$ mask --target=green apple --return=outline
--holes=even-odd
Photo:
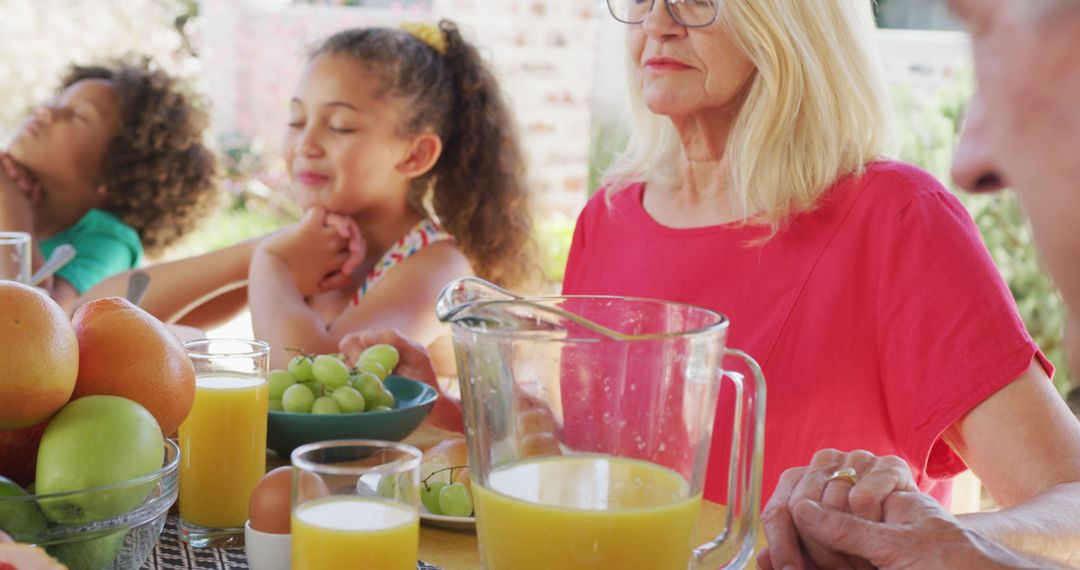
[[[142,406],[131,400],[114,396],[94,395],[71,401],[53,417],[43,435],[38,456],[36,485],[39,495],[83,490],[118,483],[155,472],[163,466],[164,444],[161,430],[153,416]],[[142,501],[152,488],[153,482],[142,485],[42,500],[38,503],[48,519],[62,523],[77,523],[103,519],[126,512]]]
[[[111,534],[78,542],[65,543],[48,546],[46,550],[51,555],[67,566],[69,570],[99,570],[103,568],[111,568],[119,553],[126,535],[126,531],[118,531]]]
[[[28,492],[12,481],[0,475],[0,529],[12,536],[15,541],[22,542],[35,543],[40,538],[36,535],[46,526],[45,518],[35,501],[31,500],[2,500],[6,498],[30,496]]]

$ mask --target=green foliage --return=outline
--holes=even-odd
[[[110,1],[105,8],[100,0],[66,0],[60,3],[23,1],[3,3],[5,25],[0,36],[0,51],[4,56],[0,71],[0,99],[5,103],[0,109],[0,134],[11,134],[30,108],[50,99],[64,72],[73,63],[88,64],[130,54],[148,54],[163,68],[182,77],[189,77],[197,73],[200,62],[191,55],[185,27],[193,15],[192,0],[138,0]]]
[[[288,177],[280,160],[271,164],[265,159],[264,146],[242,138],[226,138],[218,143],[224,191],[229,197],[228,207],[219,212],[168,252],[168,257],[173,259],[203,253],[274,231],[299,219],[301,214],[300,209],[284,190],[288,187]]]
[[[178,244],[167,252],[168,259],[177,259],[195,255],[222,248],[247,239],[272,232],[295,220],[259,202],[237,199],[230,208],[221,210]]]
[[[623,117],[615,113],[597,110],[590,129],[590,142],[588,184],[589,197],[599,188],[604,174],[608,167],[626,145],[629,134],[629,126]]]
[[[541,269],[544,279],[555,289],[560,288],[563,280],[567,260],[574,229],[575,220],[560,212],[554,211],[542,217],[537,221],[533,235],[538,247]]]
[[[993,258],[1015,299],[1021,315],[1030,333],[1057,369],[1055,384],[1063,394],[1074,382],[1066,361],[1062,341],[1066,311],[1063,301],[1038,259],[1031,232],[1015,194],[1008,192],[991,195],[974,195],[955,189],[949,173],[953,152],[958,140],[963,113],[972,91],[973,82],[968,74],[930,91],[917,91],[907,85],[893,89],[899,159],[916,164],[932,173],[958,196],[973,217]]]

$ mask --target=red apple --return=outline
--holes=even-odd
[[[49,421],[45,421],[24,429],[9,431],[0,431],[0,476],[6,477],[21,486],[25,487],[34,481],[37,456],[40,440]]]

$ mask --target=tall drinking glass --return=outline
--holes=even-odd
[[[259,340],[192,340],[184,345],[196,371],[196,397],[191,411],[178,430],[181,455],[179,490],[180,537],[191,546],[242,546],[250,494],[265,472],[268,393],[269,345]]]
[[[31,235],[24,232],[0,232],[0,280],[13,280],[28,285],[30,281],[32,260],[31,255]]]
[[[421,454],[416,448],[404,444],[370,440],[338,440],[305,445],[294,450],[291,456],[293,472],[292,521],[292,570],[316,570],[359,567],[383,570],[414,570],[417,565],[419,530],[418,514]]]
[[[743,568],[752,561],[759,510],[765,394],[764,379],[756,362],[741,352],[725,348],[729,320],[712,310],[659,300],[612,297],[519,298],[475,278],[450,283],[437,303],[440,319],[451,323],[462,393],[482,563],[485,569],[635,570]],[[710,543],[693,548],[693,533],[700,509],[709,454],[714,437],[729,445],[720,451],[727,467],[709,475],[727,488],[727,528]],[[749,375],[723,370],[725,356],[742,360]]]

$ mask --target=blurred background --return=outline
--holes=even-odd
[[[133,53],[149,54],[164,67],[188,79],[206,98],[213,119],[212,142],[224,158],[228,207],[166,255],[174,258],[217,248],[296,220],[277,147],[286,122],[287,103],[308,51],[321,38],[342,28],[448,17],[458,21],[487,52],[513,105],[530,162],[530,182],[540,199],[536,232],[550,289],[557,291],[576,215],[598,183],[607,164],[625,141],[627,120],[622,26],[611,19],[603,3],[593,0],[358,0],[340,2],[283,0],[0,0],[5,16],[0,23],[0,134],[5,140],[32,106],[49,99],[65,66]],[[896,115],[896,157],[920,165],[949,185],[948,168],[972,82],[967,39],[949,16],[943,0],[878,0],[880,52],[891,86]],[[1064,395],[1072,384],[1061,349],[1064,310],[1059,297],[1041,269],[1014,195],[976,196],[958,193],[976,220],[1032,334],[1058,368],[1056,383]]]

